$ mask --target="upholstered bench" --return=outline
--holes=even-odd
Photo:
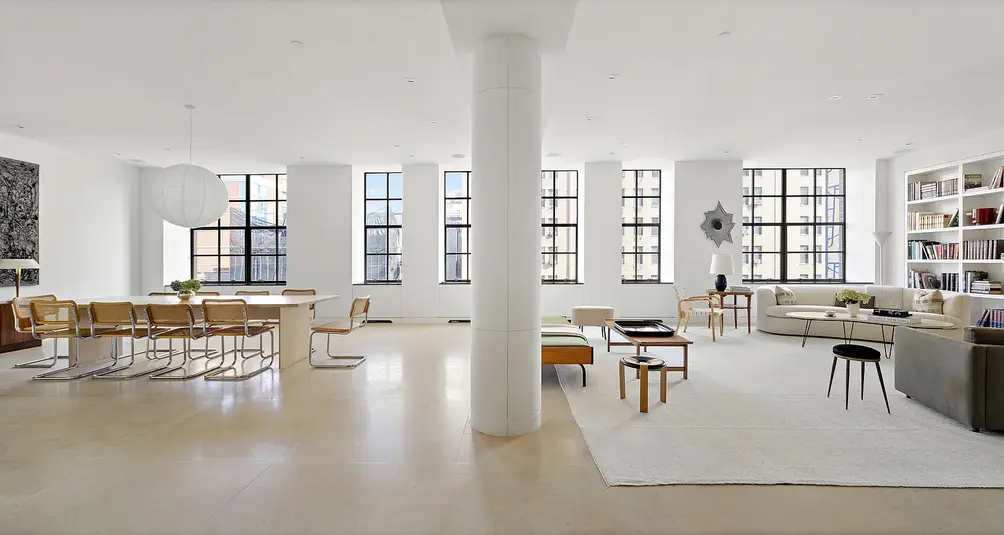
[[[601,328],[604,339],[608,336],[606,321],[614,319],[614,311],[613,307],[605,306],[576,306],[572,308],[571,324],[581,328],[585,326],[596,326]]]

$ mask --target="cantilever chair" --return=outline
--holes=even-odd
[[[281,293],[281,295],[286,296],[298,295],[313,296],[317,295],[316,289],[284,289]],[[316,318],[316,314],[315,305],[311,304],[309,308],[311,312],[312,319]]]
[[[57,296],[50,294],[42,295],[18,297],[11,301],[11,305],[13,309],[14,329],[18,333],[31,335],[31,320],[30,303],[37,300],[46,301],[57,301]],[[69,355],[58,355],[58,346],[57,339],[53,339],[53,356],[42,358],[20,363],[14,365],[14,368],[52,368],[56,363],[58,359],[66,359]]]
[[[154,332],[149,337],[153,342],[153,352],[157,351],[157,342],[161,339],[167,339],[173,352],[173,340],[178,339],[182,341],[182,361],[180,365],[173,366],[149,376],[151,380],[186,380],[200,377],[223,368],[223,355],[218,355],[220,362],[215,367],[210,364],[217,356],[209,353],[209,334],[204,324],[198,323],[192,306],[186,303],[177,304],[151,304],[146,307],[150,327]],[[192,357],[192,342],[201,340],[205,342],[204,355],[199,357]],[[199,364],[193,369],[188,368],[189,363]],[[175,372],[182,371],[180,375]]]
[[[347,322],[337,321],[311,327],[310,344],[310,354],[308,354],[308,364],[315,368],[354,368],[366,360],[365,356],[332,355],[330,348],[331,334],[345,336],[367,324],[370,296],[353,299]],[[316,334],[327,334],[327,356],[337,362],[315,363],[312,358],[313,350],[313,341]]]
[[[90,307],[91,329],[93,338],[112,338],[112,358],[117,361],[128,358],[128,364],[116,366],[106,371],[94,375],[94,379],[130,379],[163,371],[170,366],[172,351],[168,350],[169,354],[158,358],[155,352],[151,352],[149,335],[163,332],[166,329],[154,329],[145,322],[146,318],[139,309],[129,302],[91,302]],[[132,354],[119,356],[119,340],[132,339]],[[146,338],[146,349],[142,353],[147,358],[137,363],[135,358],[139,353],[136,348],[136,341]],[[132,373],[119,373],[127,370]]]
[[[32,335],[38,340],[63,338],[70,341],[71,349],[66,368],[45,372],[33,378],[39,380],[72,380],[90,376],[113,368],[117,363],[117,356],[113,355],[110,360],[84,365],[79,364],[79,344],[74,343],[75,340],[91,337],[93,333],[89,327],[82,327],[80,323],[80,312],[76,302],[68,300],[35,300],[30,303],[30,311]]]
[[[203,314],[211,338],[220,337],[222,351],[221,356],[225,359],[228,354],[234,354],[233,363],[207,375],[204,379],[214,381],[237,381],[249,379],[271,369],[275,354],[274,327],[266,322],[249,320],[247,302],[242,299],[207,299],[202,302]],[[245,342],[247,338],[262,336],[269,333],[271,351],[268,355],[264,355],[263,344],[259,338],[259,349],[245,350]],[[262,360],[260,367],[248,372],[240,373],[239,368],[243,368],[243,362],[259,356]],[[225,339],[229,337],[233,339],[234,348],[227,351]]]
[[[686,332],[691,316],[708,316],[708,325],[711,330],[712,341],[716,341],[715,332],[715,327],[717,323],[720,335],[724,328],[724,313],[722,295],[708,295],[684,297],[686,291],[684,287],[674,284],[673,288],[678,302],[678,321],[676,327],[678,331],[682,321],[684,326],[683,332]],[[696,302],[708,306],[693,306]]]
[[[234,295],[237,296],[266,296],[271,295],[269,290],[237,290]]]

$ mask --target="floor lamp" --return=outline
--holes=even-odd
[[[878,280],[878,284],[880,285],[884,284],[883,259],[883,248],[884,244],[891,235],[891,231],[878,231],[873,233],[873,237],[875,244],[879,247],[878,270],[879,275]]]
[[[34,259],[0,259],[0,269],[13,269],[15,272],[15,284],[16,292],[15,297],[19,297],[20,293],[21,269],[35,269],[39,268],[39,264]]]

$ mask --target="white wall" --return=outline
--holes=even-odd
[[[107,158],[96,157],[61,149],[20,137],[0,134],[0,156],[40,164],[39,204],[39,243],[40,285],[36,287],[22,287],[22,295],[50,293],[69,298],[103,296],[130,295],[139,285],[140,250],[138,241],[139,213],[138,169]],[[8,299],[14,296],[14,288],[0,288],[0,297]]]
[[[730,285],[742,283],[737,267],[741,265],[742,215],[742,174],[743,164],[741,160],[720,161],[676,161],[674,177],[675,190],[674,216],[676,223],[674,232],[675,250],[674,282],[683,285],[689,295],[698,295],[713,285],[714,277],[709,271],[712,254],[717,253],[732,254],[735,275],[728,276]],[[706,237],[700,226],[704,219],[704,212],[714,210],[719,200],[726,212],[733,214],[736,225],[732,232],[732,243],[724,242],[718,247]]]
[[[878,225],[876,218],[880,212],[875,207],[876,191],[875,167],[871,168],[847,168],[845,184],[846,188],[846,207],[845,222],[847,250],[846,255],[847,262],[845,279],[850,282],[876,282],[877,249],[872,236]]]

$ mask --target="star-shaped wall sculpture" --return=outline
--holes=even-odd
[[[714,210],[704,212],[705,219],[701,226],[704,231],[707,238],[715,242],[716,247],[720,247],[723,241],[727,241],[733,244],[731,232],[735,225],[733,215],[725,211],[720,201],[719,202]]]

